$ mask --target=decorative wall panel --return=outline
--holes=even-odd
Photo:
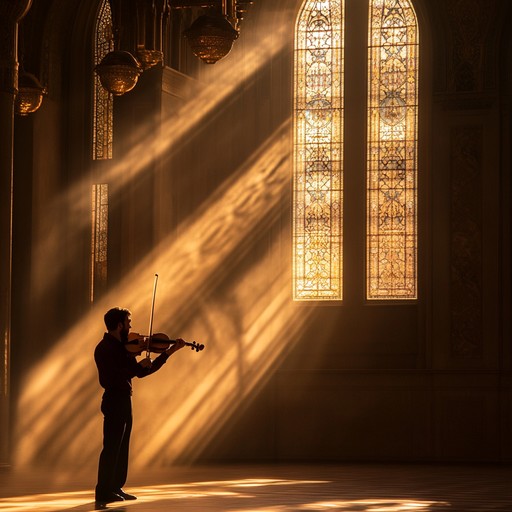
[[[459,358],[471,358],[480,357],[482,353],[482,204],[481,200],[482,180],[482,126],[461,126],[453,129],[451,136],[452,141],[451,150],[451,252],[450,269],[451,281],[450,286],[451,348],[452,356]]]

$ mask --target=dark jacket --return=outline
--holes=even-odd
[[[95,348],[94,357],[98,369],[99,381],[101,386],[107,391],[129,392],[131,395],[132,387],[131,379],[134,377],[142,378],[155,372],[166,362],[169,356],[164,352],[159,355],[153,362],[151,368],[143,368],[137,361],[134,355],[127,351],[123,346],[122,342],[117,339],[112,335],[105,333],[103,338]]]

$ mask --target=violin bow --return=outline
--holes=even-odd
[[[155,273],[154,278],[154,282],[152,300],[150,316],[149,327],[149,336],[147,342],[147,344],[146,357],[150,358],[150,346],[152,334],[153,325],[154,309],[155,304],[156,292],[158,279],[158,275],[159,274]]]

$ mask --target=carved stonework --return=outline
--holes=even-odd
[[[490,28],[490,23],[496,10],[497,0],[445,0],[444,4],[447,12],[449,25],[452,36],[452,50],[449,89],[464,92],[479,91],[483,90],[485,69],[484,58],[486,41]]]
[[[451,329],[451,355],[456,358],[479,358],[482,354],[482,204],[481,196],[482,184],[482,138],[483,130],[481,126],[461,126],[453,129],[451,136],[451,249],[450,267],[451,279],[450,295]]]
[[[464,93],[449,92],[451,93],[436,94],[435,96],[436,102],[442,106],[444,110],[481,110],[493,108],[497,100],[497,94],[477,93],[478,92]]]

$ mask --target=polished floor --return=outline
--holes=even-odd
[[[241,512],[314,511],[375,512],[415,511],[477,512],[512,511],[512,466],[418,465],[385,465],[345,464],[341,465],[235,465],[174,468],[131,474],[125,490],[139,496],[136,501],[107,505],[106,510],[121,512],[186,511],[214,512],[219,511]],[[42,471],[16,471],[9,469],[0,469],[0,512],[51,511],[66,511],[85,512],[97,510],[92,490],[94,475],[78,470],[72,473],[60,474],[53,468]]]

